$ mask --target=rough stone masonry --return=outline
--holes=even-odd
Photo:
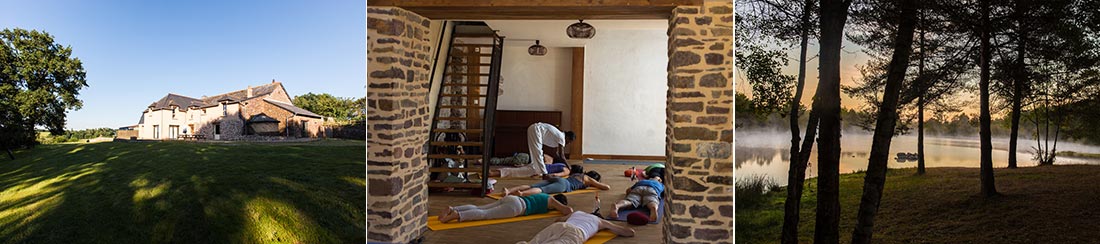
[[[368,169],[367,173],[368,183],[368,242],[409,243],[421,237],[427,226],[427,190],[425,185],[427,174],[425,144],[428,138],[430,121],[429,112],[430,65],[429,20],[406,10],[390,7],[371,7],[367,9],[368,87]]]
[[[666,243],[729,243],[732,236],[733,218],[733,165],[732,150],[733,132],[732,113],[733,91],[732,87],[733,37],[733,7],[731,1],[706,1],[703,6],[682,6],[674,9],[669,21],[669,60],[668,71],[666,159],[670,174],[666,183],[671,200],[665,211],[668,221],[663,221]]]

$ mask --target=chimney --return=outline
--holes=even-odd
[[[274,79],[273,78],[271,83],[276,83],[276,80]]]
[[[253,91],[251,86],[249,85],[247,89],[247,96],[245,97],[252,97],[253,95]]]

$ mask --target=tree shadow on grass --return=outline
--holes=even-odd
[[[0,163],[0,221],[0,243],[356,243],[365,242],[364,169],[361,146],[323,147],[268,145],[246,145],[227,147],[214,144],[166,142],[154,143],[133,143],[118,142],[74,145],[45,145],[33,150],[20,152],[18,160]]]

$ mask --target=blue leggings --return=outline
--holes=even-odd
[[[532,188],[538,188],[542,190],[542,193],[550,194],[567,192],[570,188],[571,189],[569,181],[562,178],[553,178],[546,181],[541,181],[537,183],[531,185]]]

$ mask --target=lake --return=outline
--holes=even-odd
[[[735,173],[738,178],[759,175],[766,176],[780,185],[786,185],[790,158],[790,132],[764,132],[738,131],[735,138]],[[980,155],[980,143],[976,135],[972,138],[952,137],[935,137],[925,136],[925,153],[926,167],[979,167]],[[871,133],[844,133],[841,138],[840,173],[849,173],[866,169],[872,140]],[[896,136],[892,141],[888,168],[907,168],[916,167],[916,161],[899,162],[895,157],[900,152],[915,153],[917,148],[917,137],[913,135]],[[1008,138],[993,138],[993,159],[995,168],[1007,168],[1008,148]],[[1017,152],[1018,166],[1022,167],[1035,166],[1036,162],[1032,161],[1032,147],[1036,145],[1035,140],[1020,138]],[[1060,151],[1072,151],[1088,153],[1100,153],[1100,147],[1063,141],[1059,141],[1057,148]],[[1100,164],[1100,159],[1090,158],[1078,158],[1058,156],[1055,164]],[[807,171],[807,177],[817,177],[816,152],[818,147],[815,143]]]

